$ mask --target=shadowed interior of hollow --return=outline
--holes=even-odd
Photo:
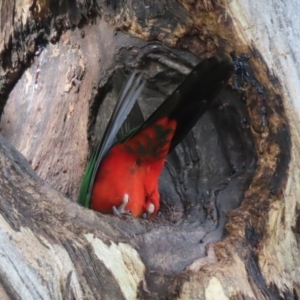
[[[225,233],[224,229],[227,212],[238,207],[243,199],[244,192],[248,187],[255,170],[256,162],[256,152],[249,124],[249,118],[245,102],[240,94],[232,90],[229,84],[220,94],[209,109],[200,119],[196,125],[181,143],[171,152],[166,161],[165,166],[159,180],[159,187],[161,198],[161,211],[154,220],[144,220],[153,230],[136,228],[139,233],[138,237],[134,229],[124,225],[133,235],[143,250],[145,260],[151,264],[151,257],[160,255],[162,259],[155,259],[156,265],[152,265],[153,269],[161,270],[166,268],[175,273],[179,272],[196,259],[206,255],[206,244],[221,240]],[[144,70],[147,82],[139,101],[140,106],[145,118],[171,93],[185,76],[154,61],[147,61],[147,66]],[[96,130],[95,136],[100,137],[105,127],[103,120],[103,113],[109,111],[116,93],[108,92],[109,88],[102,99],[95,126]],[[164,264],[156,264],[163,260]]]

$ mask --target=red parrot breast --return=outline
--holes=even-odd
[[[113,213],[113,206],[118,207],[122,204],[125,194],[129,195],[129,201],[124,209],[131,211],[132,215],[139,218],[143,213],[147,212],[150,204],[154,204],[154,212],[150,215],[154,217],[160,207],[160,198],[158,188],[158,181],[169,151],[170,145],[177,126],[177,122],[166,117],[163,117],[151,125],[145,128],[123,143],[113,146],[102,161],[98,170],[93,188],[91,204],[91,209],[104,213]]]

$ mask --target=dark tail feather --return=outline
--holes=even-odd
[[[199,63],[180,85],[143,124],[137,133],[142,129],[154,123],[159,119],[163,117],[167,117],[177,121],[177,127],[170,147],[170,151],[175,148],[178,144],[192,128],[209,107],[219,93],[226,84],[233,72],[233,65],[230,58],[219,59],[213,56],[212,58],[206,59]]]

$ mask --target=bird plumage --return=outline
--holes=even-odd
[[[118,131],[123,122],[137,98],[142,89],[141,78],[136,75],[130,77],[119,98],[105,134],[96,151],[86,172],[90,177],[82,185],[78,201],[85,206],[104,213],[111,213],[120,206],[125,207],[125,211],[130,211],[133,216],[139,217],[147,212],[153,216],[158,212],[160,205],[160,199],[158,187],[158,179],[163,168],[166,157],[187,134],[206,110],[227,82],[233,71],[233,65],[228,58],[220,59],[213,57],[199,63],[172,94],[166,99],[140,127],[132,131],[118,143],[113,144]],[[85,187],[88,181],[88,188]]]

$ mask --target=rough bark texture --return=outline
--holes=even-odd
[[[0,2],[0,85],[1,131],[4,137],[0,136],[0,299],[7,299],[286,299],[298,299],[300,294],[299,247],[300,236],[299,165],[299,101],[294,96],[290,78],[277,52],[267,51],[262,29],[267,23],[256,6],[245,5],[243,0],[228,3],[200,1],[74,1],[72,5],[65,1],[5,1]],[[135,69],[144,70],[147,84],[139,102],[146,117],[174,89],[199,59],[212,55],[231,52],[237,70],[228,86],[193,130],[169,157],[160,182],[162,201],[162,215],[154,220],[131,219],[122,220],[112,216],[105,216],[82,208],[74,202],[89,154],[105,127],[124,79],[116,69],[122,69],[125,75]],[[279,17],[281,12],[273,2],[268,10],[275,28],[280,27]],[[255,15],[261,17],[260,30],[250,26]],[[297,63],[295,51],[290,50],[285,59]],[[290,41],[274,34],[284,45]],[[299,79],[295,66],[291,65],[291,72]],[[281,71],[287,75],[287,82],[282,76]]]

